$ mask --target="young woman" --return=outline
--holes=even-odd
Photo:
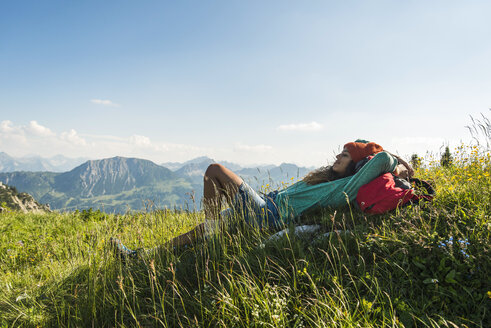
[[[323,207],[342,207],[355,200],[359,188],[380,175],[389,172],[393,172],[397,175],[411,176],[413,172],[410,166],[403,160],[383,150],[381,146],[375,143],[358,140],[344,145],[343,151],[336,156],[336,160],[332,166],[322,167],[310,173],[302,180],[284,189],[261,196],[256,192],[236,174],[220,164],[211,164],[206,171],[204,177],[204,185],[203,204],[207,220],[190,231],[174,238],[168,243],[172,246],[181,246],[191,243],[208,232],[213,225],[211,219],[225,219],[236,213],[242,214],[246,222],[252,225],[265,226],[272,228],[278,228],[298,217],[307,210]],[[136,252],[128,249],[118,239],[111,239],[112,246],[122,255],[136,255]],[[220,211],[223,199],[231,206],[228,210]],[[366,160],[369,155],[375,155],[370,160]]]

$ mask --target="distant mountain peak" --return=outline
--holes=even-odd
[[[184,162],[184,164],[197,163],[203,162],[206,161],[214,161],[214,160],[206,156],[201,156]]]
[[[100,195],[114,194],[151,184],[162,179],[171,179],[175,178],[174,174],[167,168],[160,166],[149,160],[117,156],[98,160],[90,160],[67,172],[58,175],[55,179],[61,191],[86,197],[90,197]]]
[[[49,171],[52,172],[65,172],[86,161],[86,158],[70,158],[59,154],[49,158],[45,158],[37,155],[31,155],[20,157],[13,157],[4,152],[0,152],[0,172],[28,171],[33,172]]]
[[[215,160],[206,156],[200,156],[184,162],[166,162],[161,164],[161,166],[165,167],[173,171],[175,171],[179,170],[184,167],[190,165],[198,164],[203,165],[208,164],[215,163]]]

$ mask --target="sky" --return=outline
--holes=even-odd
[[[68,157],[104,158],[118,156],[146,158],[157,163],[185,161],[200,156],[247,165],[291,163],[307,166],[320,166],[331,162],[345,143],[360,138],[377,142],[386,149],[402,156],[439,154],[447,144],[451,149],[472,139],[465,126],[471,124],[470,117],[491,116],[491,1],[383,1],[290,1],[286,0],[158,1],[18,1],[0,2],[0,150],[17,157],[35,155],[46,157],[62,154]]]

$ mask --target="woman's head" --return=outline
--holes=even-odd
[[[345,149],[340,154],[336,155],[336,160],[332,166],[322,167],[310,173],[302,180],[310,185],[315,185],[320,183],[332,181],[349,176],[353,175],[355,172],[355,162],[352,161],[350,153]]]
[[[368,143],[354,142],[349,143],[345,144],[342,152],[336,156],[336,160],[332,166],[323,167],[308,174],[308,175],[302,180],[311,185],[335,180],[355,174],[356,163],[368,156],[383,151],[383,148],[379,145],[372,142]]]
[[[348,150],[345,148],[340,154],[336,155],[336,160],[333,164],[332,166],[332,170],[341,176],[345,175],[346,172],[349,166],[353,161],[351,156]]]

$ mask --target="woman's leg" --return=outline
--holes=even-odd
[[[234,197],[243,181],[240,177],[230,170],[220,164],[211,164],[207,169],[204,176],[203,203],[206,218],[210,219],[217,218],[221,208],[222,199],[224,196],[229,203]]]
[[[207,169],[204,176],[204,180],[203,203],[205,211],[205,217],[208,219],[213,219],[217,218],[220,211],[222,198],[224,197],[229,201],[234,197],[243,181],[240,177],[227,168],[220,164],[211,164]],[[186,245],[192,243],[197,239],[203,237],[206,231],[206,223],[201,223],[189,232],[180,235],[172,239],[169,243],[173,247]]]
[[[202,223],[198,225],[193,229],[188,232],[175,237],[167,243],[171,246],[176,247],[177,247],[190,244],[194,242],[197,238],[199,238],[203,236],[205,231],[205,223]]]
[[[211,164],[206,171],[204,177],[203,203],[205,211],[205,217],[209,219],[218,218],[221,206],[223,196],[229,201],[234,197],[243,181],[240,177],[220,164]],[[165,244],[175,247],[191,244],[197,239],[205,235],[206,223],[201,223],[188,232],[175,237]],[[136,252],[131,250],[126,247],[117,239],[111,238],[110,243],[120,254],[126,256],[131,255]],[[160,246],[151,250],[154,251],[160,249]]]
[[[110,237],[109,241],[109,245],[115,250],[117,256],[123,259],[132,258],[137,258],[141,252],[154,255],[159,253],[164,250],[168,247],[178,247],[188,245],[193,243],[197,239],[203,236],[205,231],[205,223],[201,223],[193,229],[188,232],[175,237],[163,245],[158,246],[148,249],[132,250],[125,246],[119,239]]]

